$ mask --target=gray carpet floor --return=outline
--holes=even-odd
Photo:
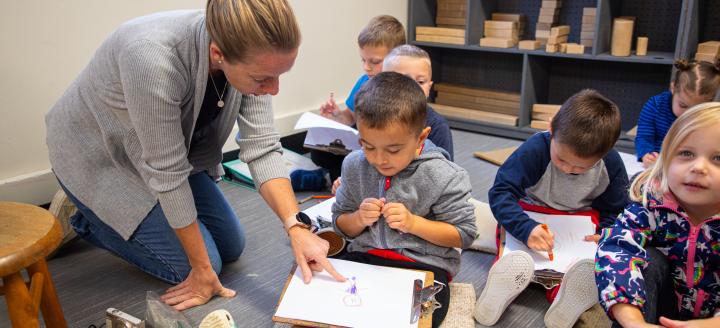
[[[271,327],[275,324],[271,321],[284,283],[294,262],[288,240],[278,220],[255,191],[222,182],[221,187],[240,218],[247,237],[246,248],[238,261],[224,266],[220,278],[224,286],[237,290],[237,296],[231,299],[215,298],[205,305],[185,311],[185,315],[196,324],[208,313],[216,309],[226,308],[233,316],[240,327]],[[77,241],[63,248],[48,264],[69,326],[85,328],[93,324],[97,326],[104,322],[104,313],[107,308],[114,307],[144,319],[146,291],[153,291],[160,294],[170,286],[147,275],[104,250],[95,248],[82,241]],[[497,166],[472,157],[473,151],[482,151],[518,145],[519,141],[488,136],[453,129],[456,162],[469,171],[473,188],[473,197],[487,202],[487,193],[494,180]],[[543,316],[549,305],[544,296],[544,289],[531,285],[509,307],[495,327],[544,327]],[[494,255],[472,251],[462,253],[461,271],[453,281],[473,284],[479,297],[484,285]],[[0,327],[10,327],[4,299],[0,299]],[[300,193],[296,196],[301,199],[310,194]],[[311,201],[303,207],[312,206]]]

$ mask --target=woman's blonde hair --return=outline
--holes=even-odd
[[[676,154],[679,146],[690,134],[700,129],[705,128],[711,125],[720,123],[720,102],[709,102],[694,106],[681,115],[672,125],[664,139],[661,147],[661,151],[657,160],[651,168],[641,173],[632,183],[630,189],[630,199],[647,205],[647,195],[649,194],[658,199],[662,199],[662,196],[669,191],[668,176],[669,165],[672,159]],[[708,142],[718,142],[715,140],[708,140]]]
[[[208,0],[206,8],[206,24],[211,40],[215,42],[224,55],[226,60],[232,63],[239,61],[243,61],[250,50],[270,50],[291,51],[298,48],[300,43],[300,30],[292,9],[286,0]]]

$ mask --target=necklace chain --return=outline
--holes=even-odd
[[[227,87],[228,81],[226,80],[221,94],[218,90],[212,74],[210,74],[210,78],[217,96],[218,96],[218,100],[217,105],[221,110],[223,108],[225,104],[223,100],[223,97]]]

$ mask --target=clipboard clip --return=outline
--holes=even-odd
[[[413,297],[413,303],[412,305],[410,323],[412,324],[417,322],[421,316],[425,316],[432,313],[436,309],[441,307],[440,303],[435,300],[435,295],[445,287],[443,284],[435,284],[423,288],[423,281],[419,279],[414,280]]]
[[[313,149],[328,152],[337,155],[345,155],[350,154],[351,150],[345,147],[345,146],[341,139],[336,139],[327,145],[316,145],[304,144],[305,148]]]

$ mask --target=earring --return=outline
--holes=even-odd
[[[222,60],[220,60],[219,59],[218,64],[222,64]]]

